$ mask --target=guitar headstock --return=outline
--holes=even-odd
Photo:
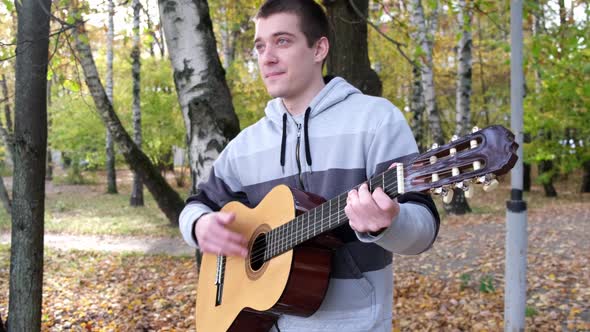
[[[495,178],[510,171],[518,159],[516,152],[519,145],[515,142],[514,134],[502,126],[494,125],[481,130],[474,128],[472,133],[463,137],[454,136],[451,142],[439,147],[435,145],[431,150],[418,156],[404,165],[406,191],[430,191],[434,194],[442,194],[446,202],[450,202],[453,188],[458,188],[465,191],[468,198],[471,193],[471,185],[476,183],[483,184],[485,192],[494,188],[498,183]]]

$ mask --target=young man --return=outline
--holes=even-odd
[[[401,112],[385,99],[365,95],[341,78],[322,78],[322,65],[329,51],[328,22],[322,8],[312,0],[268,0],[261,7],[255,19],[256,31],[254,44],[263,81],[272,99],[265,110],[266,116],[240,133],[224,150],[214,164],[212,172],[207,181],[200,184],[198,194],[189,198],[180,218],[180,228],[187,243],[209,253],[246,256],[245,238],[225,228],[235,219],[233,214],[216,212],[226,203],[236,200],[254,208],[275,185],[286,184],[330,199],[384,171],[393,163],[418,153],[415,140]],[[391,331],[393,290],[392,253],[414,255],[427,250],[435,240],[439,225],[439,218],[430,196],[410,192],[392,201],[379,187],[371,194],[364,184],[357,190],[350,190],[345,211],[350,223],[334,232],[345,244],[335,252],[328,291],[318,311],[308,318],[284,315],[279,318],[276,327],[282,331]]]

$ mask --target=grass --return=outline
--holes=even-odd
[[[90,183],[82,185],[70,185],[58,176],[56,182],[47,182],[46,187],[45,218],[45,232],[50,233],[59,233],[76,234],[140,236],[167,237],[179,236],[179,232],[177,227],[170,224],[168,220],[160,210],[149,191],[144,187],[145,207],[130,207],[129,202],[131,187],[131,176],[129,171],[118,171],[118,194],[106,194],[106,187],[103,174],[85,174],[86,178],[91,179]],[[5,210],[0,210],[0,232],[9,232],[11,227],[11,221]],[[174,187],[181,193],[187,189]]]

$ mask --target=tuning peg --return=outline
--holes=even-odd
[[[455,141],[459,139],[459,136],[457,135],[453,135],[451,139],[451,142]]]
[[[450,188],[443,188],[442,194],[443,202],[447,204],[451,203],[452,200],[454,195],[454,190]]]
[[[431,150],[437,149],[439,146],[437,143],[433,143],[430,149],[429,148],[429,152]]]
[[[475,126],[472,128],[472,133],[474,133],[480,130],[479,127]]]

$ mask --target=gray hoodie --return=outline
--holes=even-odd
[[[187,200],[187,204],[180,217],[180,228],[186,243],[198,247],[192,230],[199,217],[206,213],[218,210],[230,201],[239,201],[254,208],[274,186],[284,184],[331,199],[384,171],[395,161],[402,161],[417,154],[417,147],[409,126],[400,111],[386,99],[365,95],[341,78],[337,77],[330,80],[313,100],[304,115],[290,116],[279,97],[270,101],[265,111],[266,116],[253,125],[243,130],[224,150],[214,164],[209,179],[199,184],[199,192]],[[408,193],[399,197],[400,211],[391,226],[377,236],[355,232],[347,225],[337,228],[333,233],[345,243],[335,253],[332,264],[333,268],[327,293],[318,311],[310,317],[305,318],[283,315],[277,323],[281,331],[391,331],[393,290],[392,253],[409,255],[418,254],[428,249],[435,240],[439,225],[439,217],[434,204],[428,195],[417,193]]]

